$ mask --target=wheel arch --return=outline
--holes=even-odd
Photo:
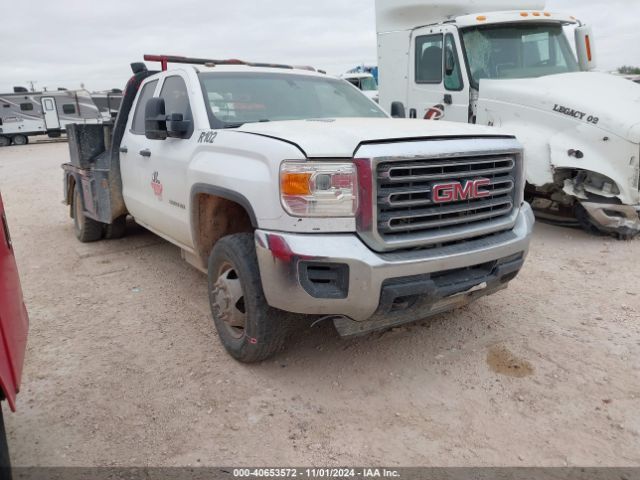
[[[195,252],[204,266],[207,264],[210,252],[217,241],[226,236],[237,233],[252,233],[258,226],[254,210],[247,198],[238,192],[221,187],[207,184],[196,184],[191,188],[190,197],[190,209],[191,233]]]

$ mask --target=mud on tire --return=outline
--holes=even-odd
[[[255,250],[254,237],[253,233],[241,233],[224,237],[216,243],[209,257],[208,268],[209,298],[212,314],[221,342],[230,355],[239,361],[249,363],[261,361],[273,355],[283,347],[288,333],[289,315],[268,305],[264,296]]]

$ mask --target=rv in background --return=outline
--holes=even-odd
[[[0,146],[19,145],[27,144],[30,136],[41,135],[47,135],[52,138],[59,137],[65,130],[67,124],[76,123],[99,123],[103,122],[103,116],[87,90],[60,90],[48,92],[30,92],[22,87],[14,87],[14,93],[0,94]]]
[[[113,88],[115,89],[98,92],[92,92],[91,95],[93,101],[100,111],[105,121],[113,121],[117,115],[122,99],[122,90]]]

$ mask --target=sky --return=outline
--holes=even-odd
[[[11,92],[14,85],[29,86],[28,81],[35,81],[35,89],[78,88],[82,85],[91,90],[122,88],[130,75],[129,63],[141,60],[144,53],[169,54],[211,58],[239,58],[251,61],[312,65],[337,75],[356,65],[376,63],[376,46],[374,0],[318,0],[238,0],[232,1],[206,0],[103,0],[30,0],[14,10],[2,23],[0,34],[0,92]],[[640,30],[636,24],[640,15],[640,0],[574,0],[547,0],[547,10],[570,13],[593,26],[600,70],[612,70],[621,65],[640,65]]]

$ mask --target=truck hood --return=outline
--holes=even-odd
[[[519,105],[549,112],[553,115],[573,116],[575,121],[593,125],[596,118],[596,126],[607,132],[620,136],[634,143],[640,143],[640,85],[620,77],[609,74],[590,72],[580,72],[525,79],[480,80],[480,99]]]
[[[274,138],[294,144],[310,158],[351,158],[361,143],[370,142],[426,138],[467,137],[478,136],[509,136],[498,129],[450,122],[419,121],[411,119],[371,118],[340,118],[338,119],[326,119],[254,123],[246,124],[235,131],[244,133],[261,135]]]

